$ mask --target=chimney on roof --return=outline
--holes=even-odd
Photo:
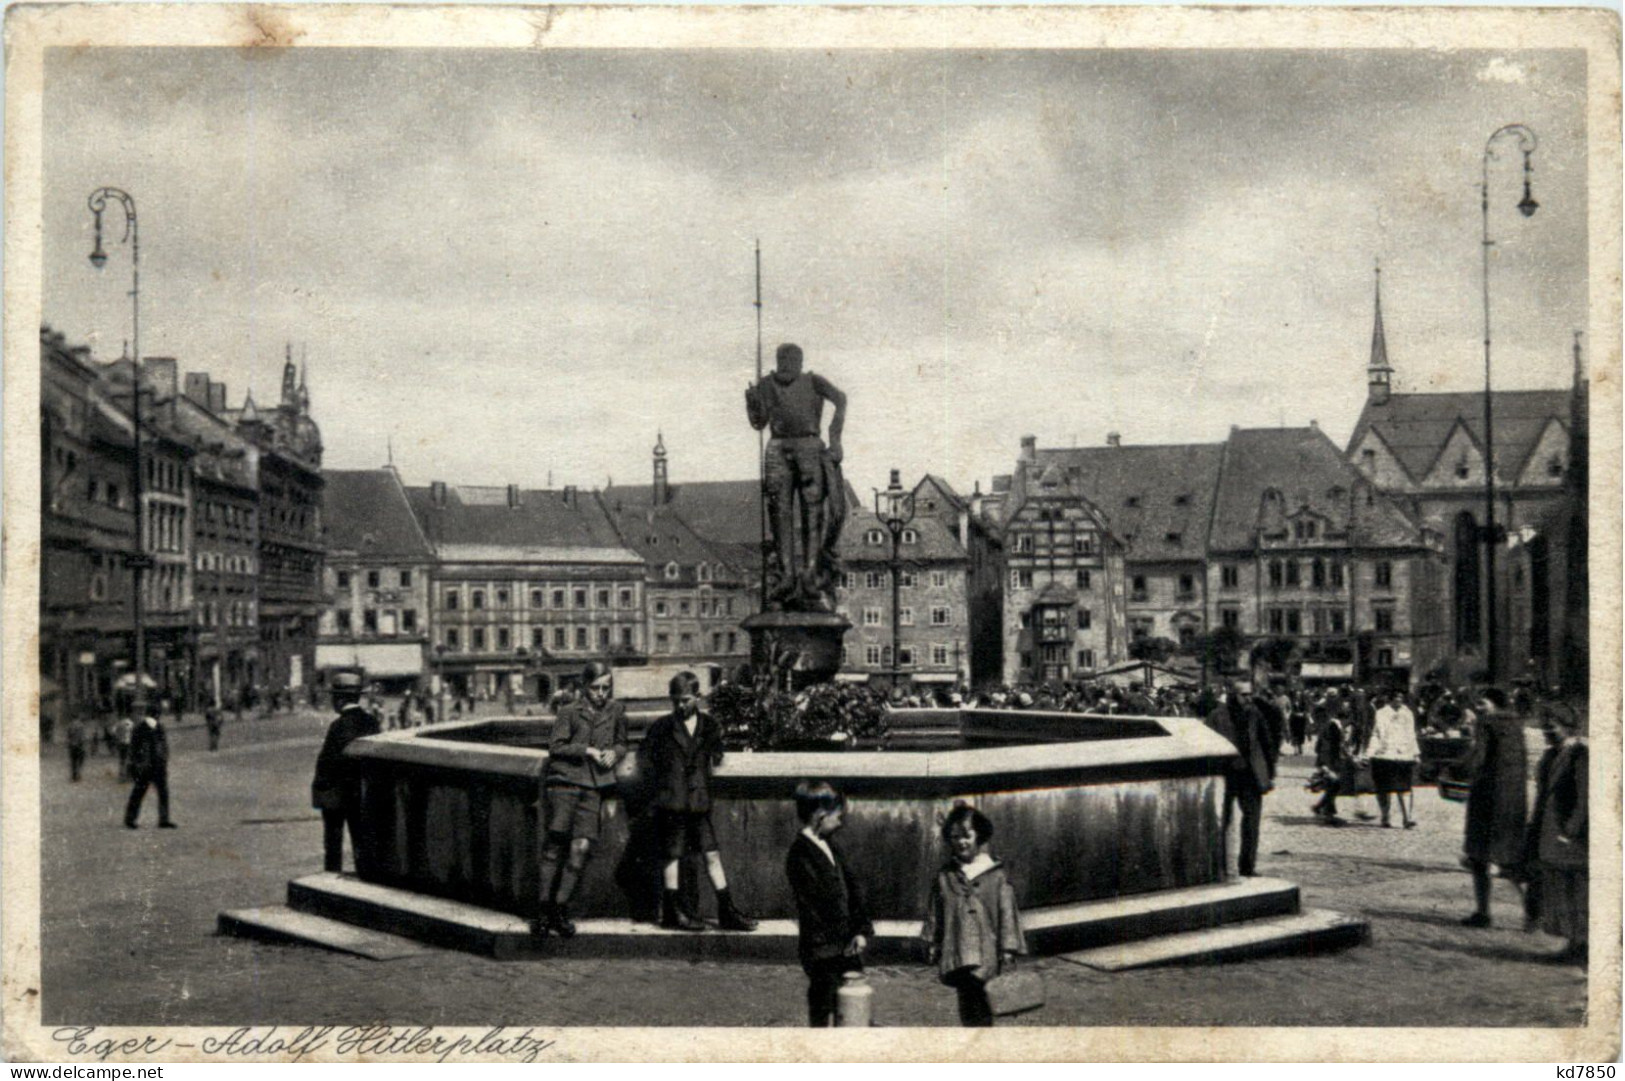
[[[521,488],[516,484],[507,484],[506,491],[507,506],[511,509],[515,509],[521,506],[522,502]]]
[[[432,506],[442,508],[446,506],[447,498],[447,483],[442,481],[432,481],[430,485],[430,493]]]
[[[210,411],[218,415],[224,413],[227,408],[227,388],[226,383],[210,379],[208,386],[208,393],[207,406]]]
[[[1319,431],[1318,419],[1311,418],[1309,422],[1309,427],[1314,430]]]
[[[1036,461],[1036,436],[1030,435],[1021,436],[1020,447],[1020,461],[1031,462]]]
[[[172,357],[146,357],[142,366],[142,381],[145,387],[151,390],[157,399],[173,398],[177,394],[179,381],[177,360]]]
[[[204,409],[209,409],[209,378],[207,373],[197,372],[189,372],[184,375],[183,390],[184,396]]]
[[[1109,447],[1121,447],[1121,436],[1119,432],[1113,431],[1107,434],[1106,442]]]
[[[568,506],[574,506],[576,502],[577,488],[573,485],[567,485],[562,489],[561,498],[563,503]]]

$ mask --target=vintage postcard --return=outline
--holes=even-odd
[[[6,17],[4,843],[4,1056],[73,1063],[654,1060],[1614,1061],[1620,1053],[1620,18],[1605,10],[213,6],[18,5]]]

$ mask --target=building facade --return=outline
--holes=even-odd
[[[426,687],[433,640],[431,589],[435,554],[411,509],[406,491],[393,467],[372,470],[327,470],[323,489],[326,553],[323,571],[325,605],[319,622],[315,665],[322,674],[338,668],[363,670],[367,680],[393,692]]]
[[[958,517],[947,513],[946,494],[933,485],[915,487],[915,515],[900,535],[897,610],[894,617],[890,532],[849,490],[849,508],[839,547],[843,570],[838,592],[838,612],[853,624],[844,641],[840,679],[893,683],[899,686],[961,683],[969,679],[971,635],[969,581],[970,559],[957,531],[946,523]],[[893,659],[894,618],[898,651]],[[924,505],[941,500],[933,510]]]

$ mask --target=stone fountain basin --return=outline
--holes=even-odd
[[[837,837],[876,919],[920,919],[932,875],[942,861],[939,822],[958,799],[972,802],[995,822],[993,850],[1008,866],[1022,909],[1212,884],[1225,877],[1220,812],[1223,771],[1235,750],[1194,718],[1102,717],[1037,711],[920,709],[893,712],[893,749],[730,753],[715,774],[713,820],[733,894],[744,908],[761,917],[795,918],[784,869],[785,854],[800,828],[791,797],[802,779],[827,779],[850,798],[846,826]],[[347,751],[364,782],[357,865],[363,879],[524,915],[533,911],[541,840],[536,816],[550,720],[525,718],[458,722],[358,739]],[[571,910],[589,916],[647,916],[658,899],[658,863],[646,815],[647,793],[634,751],[620,771],[619,797],[607,803],[603,836]],[[648,718],[634,718],[633,731],[639,734]]]

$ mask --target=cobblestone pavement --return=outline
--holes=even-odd
[[[173,734],[172,803],[179,830],[159,832],[151,793],[139,832],[120,825],[126,787],[105,755],[91,758],[84,782],[69,784],[63,748],[48,747],[41,765],[44,857],[42,886],[43,1016],[46,1024],[227,1025],[396,1023],[459,1025],[796,1025],[804,1023],[804,978],[795,964],[590,960],[502,963],[450,951],[379,963],[305,947],[270,945],[215,935],[220,910],[282,902],[287,880],[320,868],[320,822],[308,803],[308,782],[325,719],[306,713],[228,724],[222,751],[209,753],[201,730],[185,729]],[[1470,882],[1457,863],[1464,811],[1427,788],[1417,791],[1419,830],[1405,831],[1354,820],[1343,830],[1323,827],[1309,815],[1308,762],[1289,758],[1278,790],[1267,798],[1260,871],[1300,883],[1306,905],[1362,914],[1372,922],[1372,944],[1338,953],[1107,975],[1052,959],[1038,962],[1047,979],[1049,1005],[1013,1023],[1033,1025],[1387,1025],[1562,1026],[1582,1023],[1586,991],[1585,970],[1544,961],[1561,943],[1541,934],[1523,934],[1517,893],[1497,882],[1493,930],[1471,931],[1455,922],[1470,908]],[[952,1025],[954,998],[923,965],[872,968],[879,1024]]]

